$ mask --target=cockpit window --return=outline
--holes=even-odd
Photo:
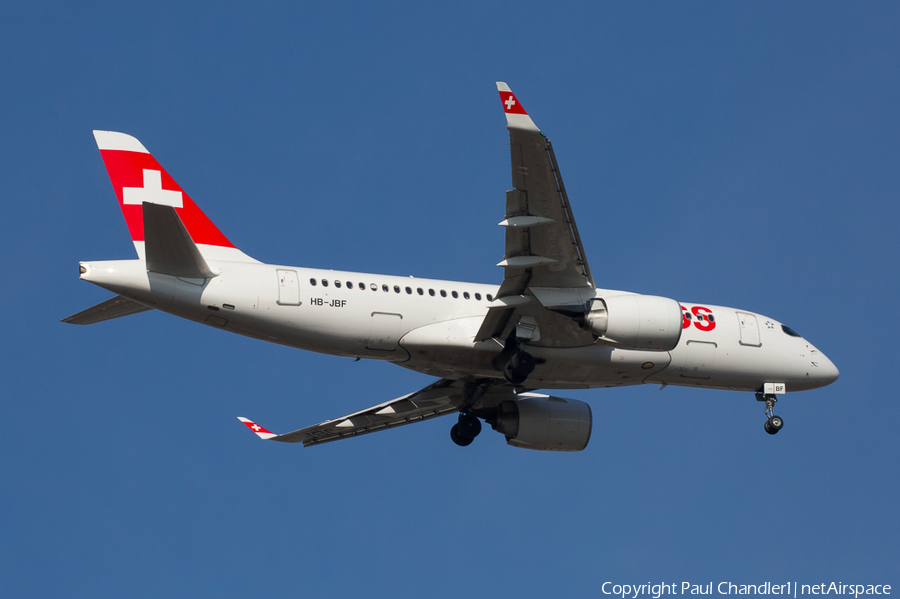
[[[787,325],[782,325],[783,332],[790,336],[800,338],[801,336],[791,328],[786,326]]]

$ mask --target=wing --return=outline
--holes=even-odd
[[[348,438],[422,421],[456,412],[463,401],[463,389],[458,381],[443,379],[421,390],[366,409],[312,426],[284,434],[274,434],[246,418],[238,418],[261,438],[290,443],[302,443],[307,446]]]
[[[505,257],[498,265],[504,267],[504,279],[495,301],[475,339],[484,340],[493,337],[503,340],[510,334],[513,327],[532,327],[536,330],[529,338],[533,344],[558,347],[586,345],[594,342],[592,335],[580,328],[573,318],[552,310],[571,308],[577,314],[594,295],[595,286],[551,144],[528,115],[516,97],[505,83],[499,81],[497,85],[506,116],[509,133],[513,189],[506,193],[506,218],[499,224],[505,228]]]
[[[483,380],[471,383],[460,380],[442,379],[421,390],[357,412],[285,434],[277,434],[244,417],[237,418],[262,439],[291,443],[302,443],[307,446],[358,436],[459,412],[465,404],[471,412],[482,417],[493,412],[503,402],[517,399],[516,389],[512,386]]]

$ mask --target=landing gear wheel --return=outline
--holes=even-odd
[[[504,370],[504,377],[511,385],[518,385],[524,382],[535,368],[535,361],[532,355],[524,351],[519,351],[512,355]]]
[[[459,426],[458,424],[452,427],[450,431],[450,435],[453,442],[459,446],[467,446],[471,444],[475,437],[471,437],[460,435]]]
[[[470,414],[460,414],[457,426],[458,430],[462,432],[463,436],[473,439],[479,435],[482,429],[481,421],[475,416]]]
[[[468,446],[480,433],[482,429],[482,424],[478,417],[471,414],[460,414],[457,424],[452,427],[450,432],[451,438],[458,446]]]
[[[783,427],[783,421],[781,417],[773,415],[766,422],[764,426],[766,432],[772,435],[777,434],[779,430]]]

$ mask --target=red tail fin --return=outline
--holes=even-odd
[[[94,135],[109,175],[129,230],[139,254],[143,256],[144,235],[142,206],[143,202],[173,206],[195,244],[234,248],[231,243],[170,176],[136,138],[123,133],[104,131],[93,131]]]

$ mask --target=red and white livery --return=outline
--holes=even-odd
[[[68,323],[89,324],[155,309],[223,330],[292,347],[335,355],[382,360],[437,377],[428,387],[354,413],[285,434],[276,434],[243,417],[239,419],[260,438],[311,445],[369,433],[449,414],[458,415],[450,436],[459,446],[471,443],[487,423],[513,446],[537,450],[578,451],[587,446],[592,429],[592,409],[584,402],[534,393],[539,389],[599,388],[641,384],[676,385],[752,392],[766,405],[765,431],[775,435],[784,423],[772,408],[783,393],[819,388],[835,381],[840,373],[831,361],[808,341],[774,319],[750,311],[596,287],[552,146],[506,83],[497,83],[510,137],[512,187],[505,195],[503,279],[495,285],[316,269],[261,263],[236,248],[137,139],[122,133],[95,130],[94,134],[137,253],[138,259],[80,263],[80,278],[116,293],[115,297],[63,320]]]

